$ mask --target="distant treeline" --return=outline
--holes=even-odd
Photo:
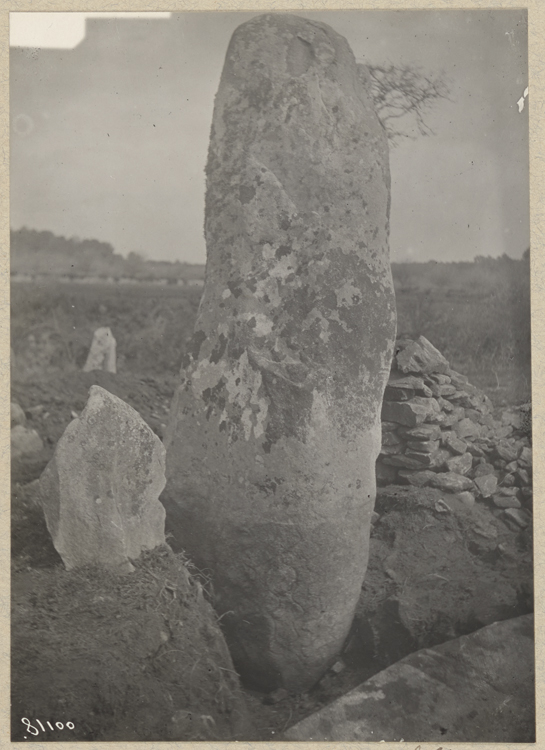
[[[24,228],[11,232],[11,274],[63,276],[67,277],[128,278],[142,280],[166,279],[175,282],[180,279],[187,280],[204,278],[204,265],[175,262],[146,260],[137,253],[130,253],[127,258],[115,253],[111,244],[91,239],[67,238],[49,232]],[[529,288],[529,250],[520,261],[504,255],[498,258],[478,257],[472,262],[462,262],[392,263],[392,269],[396,291],[425,294],[438,291],[448,295],[501,295],[513,290],[513,285]]]
[[[11,244],[11,273],[16,274],[79,278],[84,277],[111,278],[128,278],[142,280],[165,279],[174,282],[181,280],[204,279],[204,265],[175,262],[146,260],[137,253],[130,253],[127,258],[115,253],[111,244],[90,239],[68,238],[57,236],[51,232],[24,228],[10,232]]]
[[[529,258],[529,249],[527,249],[520,260],[516,260],[504,254],[497,258],[478,256],[472,262],[443,262],[431,261],[424,263],[392,263],[392,269],[396,291],[407,292],[422,292],[441,291],[448,295],[474,295],[493,294],[511,289],[516,279],[529,288],[530,273]]]

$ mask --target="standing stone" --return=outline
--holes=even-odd
[[[165,543],[164,530],[165,511],[158,498],[165,485],[165,449],[161,442],[133,408],[99,386],[92,386],[87,404],[81,415],[69,424],[57,445],[53,459],[46,468],[40,480],[41,501],[47,525],[55,546],[67,569],[87,564],[97,564],[131,571],[130,560],[138,557],[142,551]]]
[[[267,14],[238,27],[231,40],[215,104],[208,163],[205,230],[208,254],[205,288],[192,342],[173,404],[167,438],[167,490],[163,498],[181,543],[196,564],[211,571],[216,602],[236,666],[246,681],[270,691],[279,687],[296,690],[309,688],[334,661],[348,634],[367,565],[371,516],[375,497],[375,463],[381,444],[380,409],[394,348],[395,302],[388,255],[389,174],[387,138],[370,101],[368,72],[358,69],[347,41],[327,26],[290,15]]]
[[[94,370],[102,370],[112,373],[116,373],[116,341],[109,327],[95,329],[91,346],[83,371],[88,372]]]

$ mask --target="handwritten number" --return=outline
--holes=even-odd
[[[35,736],[38,735],[39,731],[36,727],[33,727],[28,718],[24,717],[21,720],[24,725],[29,733]]]

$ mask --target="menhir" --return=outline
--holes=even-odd
[[[205,229],[208,255],[205,288],[194,334],[173,405],[167,439],[167,489],[163,499],[179,542],[199,567],[211,572],[215,600],[237,669],[245,680],[267,691],[282,686],[295,691],[309,688],[336,659],[349,630],[367,566],[371,514],[375,497],[375,461],[381,446],[380,409],[392,357],[395,334],[395,302],[388,255],[389,173],[387,139],[372,105],[366,71],[358,68],[346,40],[325,25],[293,16],[268,14],[238,27],[231,40],[215,104],[208,162]]]

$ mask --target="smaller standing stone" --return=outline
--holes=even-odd
[[[40,495],[47,525],[55,546],[68,570],[86,564],[98,564],[128,571],[133,570],[129,559],[136,559],[144,549],[152,549],[165,542],[164,529],[165,511],[158,498],[165,485],[165,450],[162,443],[132,407],[99,386],[92,386],[87,404],[82,414],[68,425],[56,448],[54,456],[40,478]]]
[[[116,341],[109,327],[95,329],[91,346],[83,371],[88,372],[94,370],[102,370],[116,374]]]

